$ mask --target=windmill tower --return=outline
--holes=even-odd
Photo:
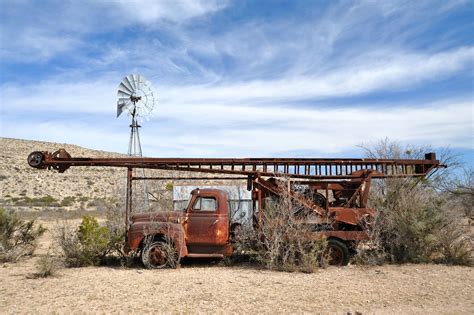
[[[118,98],[117,105],[117,119],[121,114],[122,112],[127,111],[131,118],[129,143],[128,148],[128,156],[133,157],[142,157],[142,151],[139,132],[140,125],[138,120],[142,120],[151,113],[155,104],[155,101],[150,82],[139,74],[131,74],[123,78],[123,79],[119,85],[117,94]],[[143,204],[135,203],[140,209],[145,210],[149,208],[148,193],[145,180],[141,180],[138,186],[135,180],[134,192],[139,192],[136,196],[141,195],[143,199]],[[146,177],[144,169],[135,169],[136,174],[134,176]]]

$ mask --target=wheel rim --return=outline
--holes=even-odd
[[[329,260],[330,258],[329,263],[330,265],[339,266],[343,265],[344,255],[344,254],[341,248],[334,246],[330,246],[329,249],[330,251]]]
[[[161,267],[167,264],[167,257],[166,253],[162,247],[158,245],[157,245],[150,248],[148,256],[150,264],[155,267]]]

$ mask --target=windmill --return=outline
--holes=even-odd
[[[129,116],[131,117],[129,145],[128,146],[128,156],[133,157],[142,157],[142,151],[139,132],[139,120],[142,120],[151,113],[155,104],[155,100],[150,82],[139,74],[131,74],[126,76],[125,76],[119,85],[117,94],[118,98],[117,105],[117,119],[123,112],[127,111]],[[148,208],[148,193],[145,181],[143,179],[141,187],[142,186],[144,201],[144,208]],[[143,177],[145,177],[144,169],[136,170]]]

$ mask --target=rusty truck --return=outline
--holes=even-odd
[[[180,177],[189,180],[215,179],[220,180],[230,179],[246,181],[247,188],[252,194],[253,209],[250,222],[253,228],[259,229],[264,223],[262,218],[271,198],[285,197],[291,199],[292,204],[299,205],[298,209],[304,209],[304,214],[294,212],[295,216],[311,217],[312,232],[310,237],[327,239],[333,265],[346,265],[358,242],[371,239],[366,227],[373,221],[376,210],[368,207],[368,198],[372,180],[393,177],[410,177],[423,178],[442,166],[434,153],[427,153],[423,159],[369,159],[261,158],[236,159],[204,158],[104,158],[72,157],[62,148],[54,152],[34,151],[28,157],[29,166],[39,169],[52,169],[62,173],[72,166],[87,166],[123,167],[127,169],[125,222],[126,232],[126,250],[140,253],[143,264],[149,268],[162,268],[168,266],[171,259],[170,252],[166,247],[171,244],[177,257],[229,257],[233,251],[232,236],[242,223],[231,216],[227,194],[223,190],[206,188],[193,190],[186,208],[180,211],[140,212],[132,213],[133,191],[132,182],[139,180],[164,179],[159,177],[147,177],[134,175],[134,169],[155,169],[202,173],[206,175],[201,177]]]

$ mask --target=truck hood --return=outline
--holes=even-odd
[[[177,222],[178,218],[180,218],[184,217],[184,213],[183,212],[173,211],[162,211],[158,212],[153,212],[134,214],[131,218],[132,222]]]

